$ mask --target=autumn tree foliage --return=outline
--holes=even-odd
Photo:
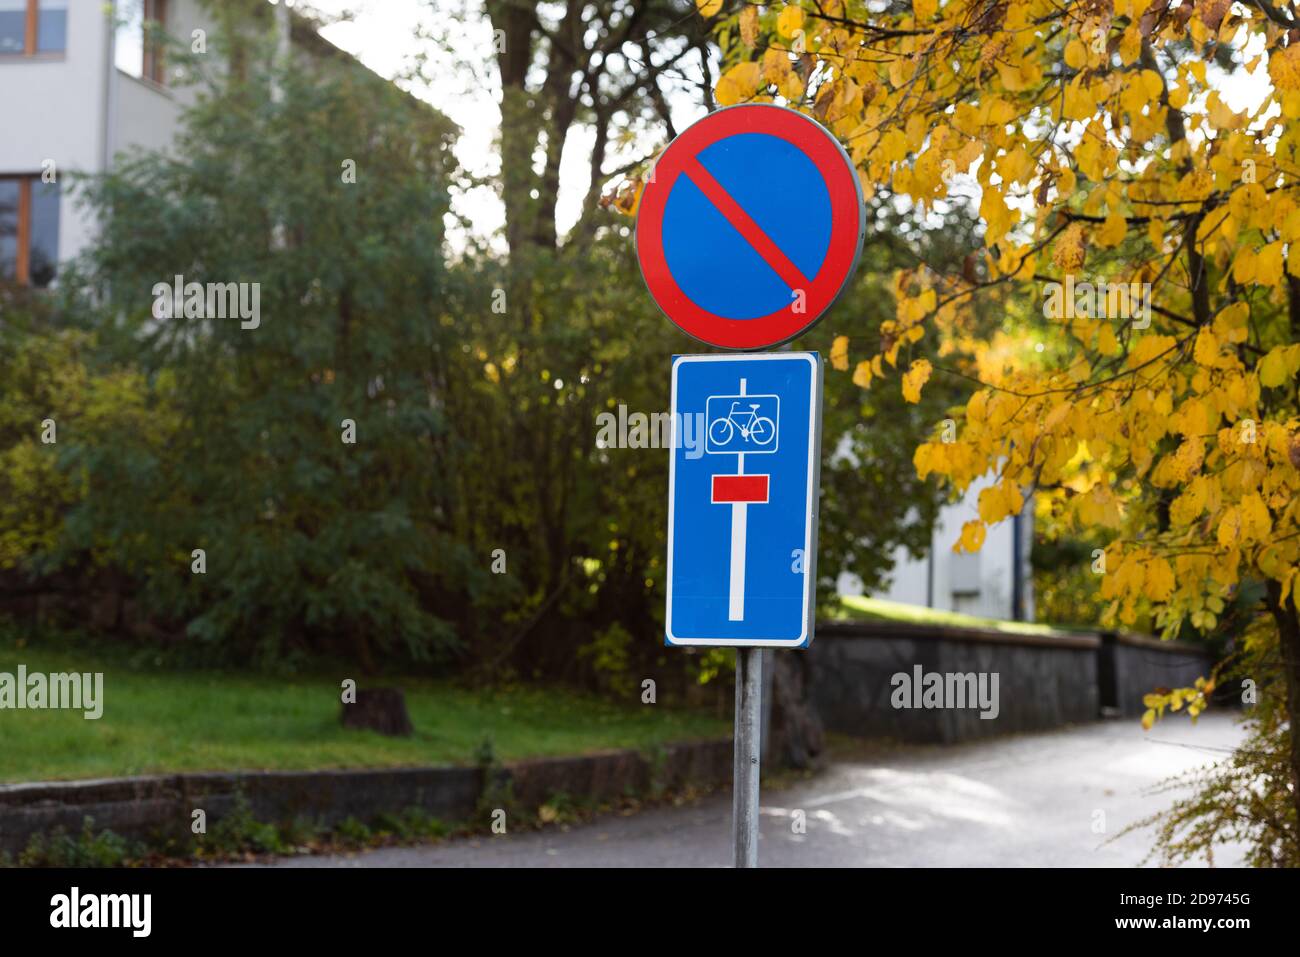
[[[1014,514],[1031,491],[1065,532],[1105,528],[1110,542],[1096,564],[1108,624],[1151,623],[1169,637],[1188,625],[1209,632],[1249,582],[1263,585],[1252,613],[1267,623],[1272,647],[1260,692],[1285,699],[1293,728],[1300,711],[1300,622],[1294,595],[1300,556],[1300,446],[1297,372],[1300,368],[1300,177],[1296,154],[1300,95],[1300,15],[1293,4],[1260,0],[887,0],[805,0],[767,5],[700,0],[700,13],[713,20],[726,63],[715,90],[719,104],[778,101],[814,115],[838,136],[854,161],[869,199],[907,207],[930,223],[966,203],[979,209],[983,244],[952,264],[924,262],[895,274],[895,315],[838,343],[836,364],[865,388],[893,378],[914,403],[933,375],[952,374],[979,384],[952,433],[918,443],[914,466],[963,492],[980,475],[996,475],[954,548],[979,550],[988,526]],[[1203,708],[1211,683],[1151,698],[1152,712]],[[1300,734],[1289,735],[1291,832],[1300,796]],[[1007,321],[992,331],[972,324],[976,305],[1000,308]]]

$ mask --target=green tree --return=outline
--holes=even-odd
[[[240,69],[213,80],[185,121],[174,155],[147,153],[126,158],[110,175],[86,184],[85,195],[102,222],[102,238],[67,284],[100,291],[94,315],[108,359],[139,369],[162,412],[141,430],[71,436],[62,456],[64,467],[88,476],[87,495],[70,511],[61,545],[65,558],[111,542],[112,557],[139,584],[142,600],[179,635],[242,659],[280,661],[297,653],[339,652],[372,669],[382,652],[424,658],[454,646],[456,610],[492,585],[451,535],[446,419],[437,378],[442,356],[457,345],[454,331],[437,321],[437,304],[447,291],[442,221],[447,212],[452,125],[435,112],[344,58],[298,57],[289,70],[275,63],[267,37],[240,36]],[[257,315],[214,319],[207,284],[240,283]],[[198,300],[187,290],[181,316],[166,317],[176,276],[204,286]],[[194,549],[205,551],[206,573],[195,574]]]

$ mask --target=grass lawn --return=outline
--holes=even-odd
[[[862,596],[842,596],[838,609],[828,616],[828,620],[879,620],[918,624],[990,629],[1008,633],[1046,635],[1054,632],[1087,630],[1076,626],[1058,626],[993,619]]]
[[[15,674],[20,663],[31,673],[103,671],[103,717],[86,721],[81,712],[0,709],[0,783],[91,778],[183,771],[247,769],[305,769],[472,764],[483,740],[490,737],[498,760],[581,753],[610,748],[648,748],[673,741],[730,735],[729,722],[702,714],[648,705],[620,705],[567,690],[524,687],[481,692],[423,679],[384,680],[403,687],[416,733],[405,740],[340,727],[340,678],[262,676],[237,673],[152,671],[68,649],[27,645],[0,634],[0,672]]]

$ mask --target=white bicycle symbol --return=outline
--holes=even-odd
[[[708,434],[709,441],[717,446],[725,446],[730,443],[738,430],[744,442],[751,442],[759,446],[766,446],[776,437],[776,426],[772,419],[758,414],[760,403],[749,403],[749,411],[738,411],[740,401],[733,401],[726,417],[717,418],[709,425]]]

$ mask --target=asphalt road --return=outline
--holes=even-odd
[[[1143,792],[1171,775],[1221,760],[1241,736],[1228,715],[1203,716],[1195,727],[1179,715],[1144,734],[1136,720],[1111,721],[1058,731],[955,746],[915,746],[840,756],[824,773],[762,794],[760,861],[762,866],[1131,866],[1141,863],[1151,843],[1146,834],[1136,833],[1105,843],[1126,825],[1168,805],[1174,797]],[[280,859],[264,866],[291,867],[708,867],[730,865],[730,793],[714,795],[687,806],[662,807],[627,815],[605,815],[585,824],[490,837],[459,839],[434,846],[384,849],[354,854]],[[1239,847],[1216,853],[1217,866],[1241,864]],[[807,832],[796,832],[801,811]]]

